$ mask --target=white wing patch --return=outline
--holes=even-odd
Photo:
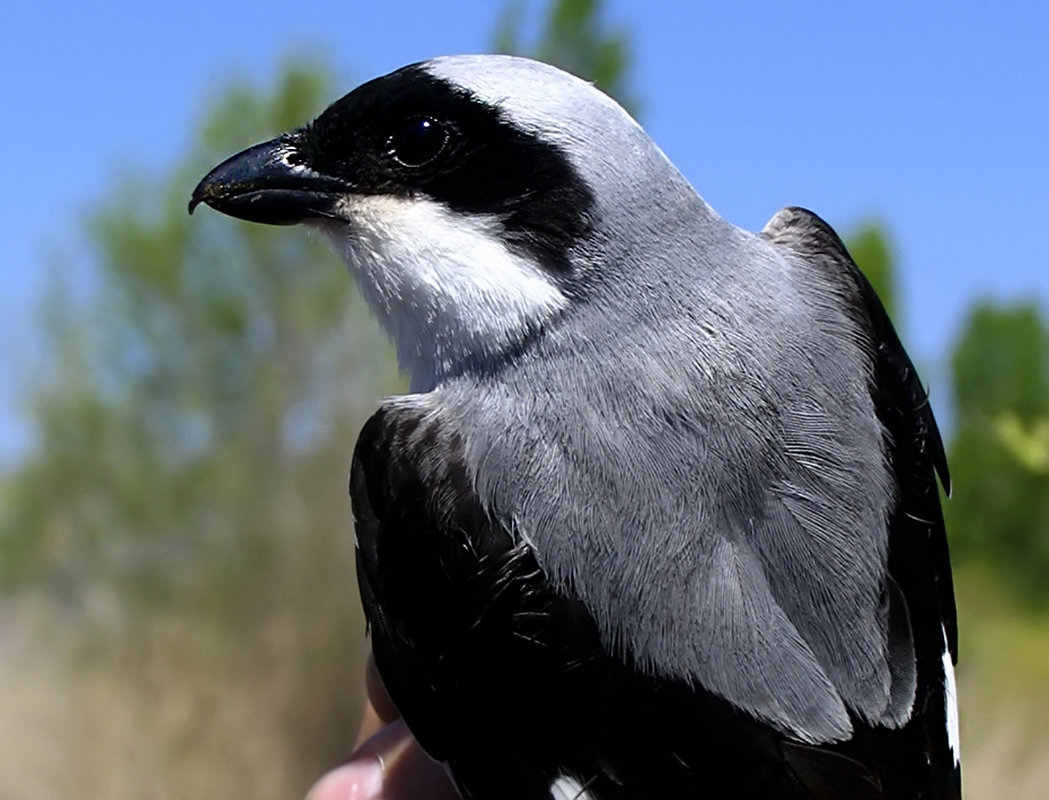
[[[591,800],[590,794],[586,791],[584,786],[572,777],[566,776],[560,776],[550,785],[550,800]]]
[[[956,766],[960,765],[960,745],[959,718],[957,698],[957,690],[954,667],[945,629],[942,628],[944,641],[942,657],[945,681],[946,724],[949,744]]]
[[[568,300],[537,263],[509,249],[498,235],[500,221],[490,216],[456,213],[428,198],[379,196],[347,196],[339,211],[348,224],[325,222],[313,223],[329,236],[351,270],[366,301],[395,344],[402,369],[411,376],[412,392],[428,391],[458,364],[491,362],[522,341],[526,335],[565,307]]]

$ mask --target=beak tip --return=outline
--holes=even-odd
[[[211,194],[211,185],[206,176],[196,187],[193,191],[188,204],[188,212],[190,216],[201,203],[207,203],[208,199]]]

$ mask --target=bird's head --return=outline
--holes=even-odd
[[[326,233],[348,264],[370,306],[393,339],[415,390],[426,390],[452,374],[493,365],[551,325],[600,280],[609,279],[610,243],[639,233],[667,190],[688,189],[676,171],[624,110],[592,85],[545,64],[507,56],[465,56],[437,59],[404,68],[360,86],[336,102],[310,124],[234,155],[211,171],[194,190],[190,211],[202,202],[230,216],[267,224],[306,223]]]

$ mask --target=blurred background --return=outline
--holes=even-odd
[[[885,301],[924,377],[947,440],[955,489],[947,511],[960,605],[963,768],[967,798],[1049,798],[1049,263],[1042,242],[1049,211],[1049,5],[964,3],[752,4],[570,0],[463,2],[228,3],[186,1],[175,4],[18,4],[6,10],[0,45],[5,248],[0,279],[0,799],[294,798],[348,753],[358,715],[365,640],[355,588],[347,473],[357,431],[382,396],[403,389],[389,348],[368,317],[340,263],[303,230],[271,230],[202,212],[186,216],[189,191],[207,169],[236,150],[304,122],[359,82],[409,62],[444,53],[498,50],[536,55],[598,82],[632,111],[711,204],[734,223],[757,230],[784,204],[807,205],[837,227]]]

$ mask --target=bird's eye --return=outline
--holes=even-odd
[[[416,117],[406,121],[393,133],[387,139],[387,153],[401,165],[412,168],[420,167],[434,160],[446,147],[449,136],[447,129],[440,123],[430,117]]]

